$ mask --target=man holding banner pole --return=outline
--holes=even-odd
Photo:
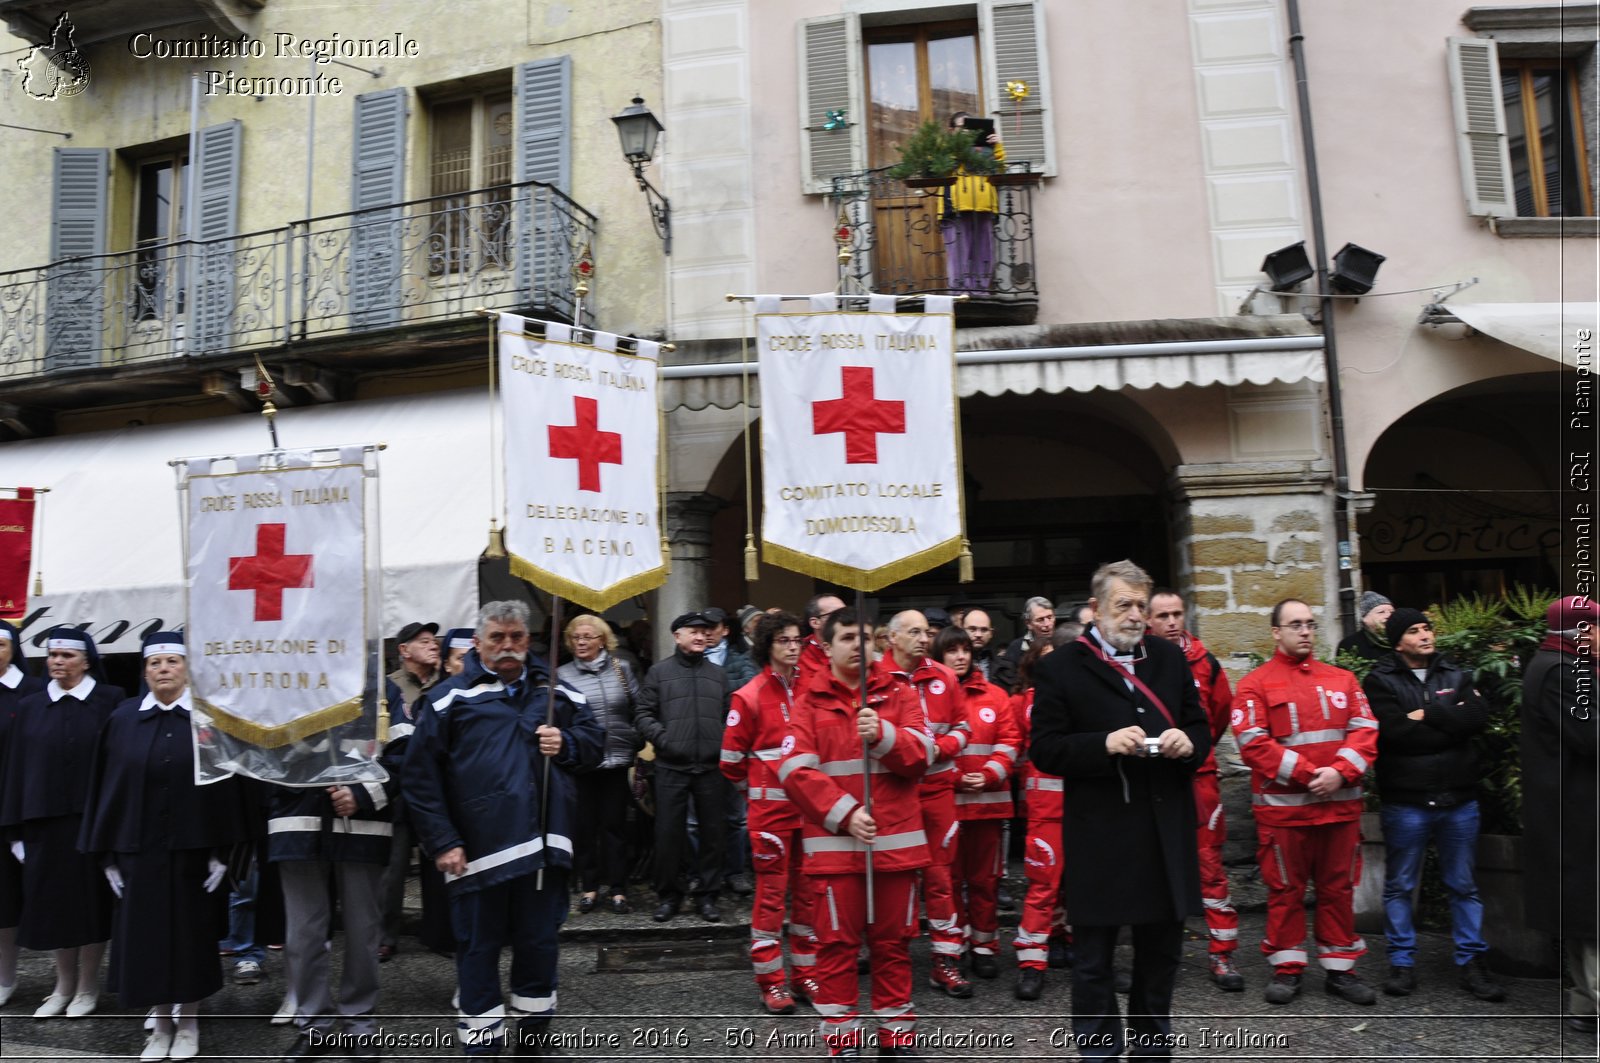
[[[520,601],[489,602],[480,612],[475,639],[460,674],[427,692],[407,753],[403,785],[420,844],[446,877],[455,932],[459,999],[458,1034],[468,1055],[497,1055],[506,1036],[507,1009],[499,981],[499,956],[506,944],[512,947],[510,1014],[522,1018],[515,1035],[520,1054],[546,1055],[548,1025],[557,1007],[557,934],[568,907],[567,882],[576,812],[574,769],[599,764],[603,734],[579,693],[565,686],[547,687],[547,665],[529,650],[528,606]],[[553,760],[546,799],[539,777]]]
[[[917,787],[933,750],[916,698],[889,678],[862,665],[866,627],[851,608],[830,615],[820,634],[830,667],[802,678],[778,775],[785,791],[804,816],[805,873],[813,878],[817,915],[815,929],[819,944],[815,970],[820,992],[812,1003],[822,1018],[821,1031],[832,1055],[859,1056],[863,1042],[856,960],[863,939],[871,952],[871,1006],[879,1021],[879,1055],[910,1054],[916,1018],[912,1003],[909,941],[916,933],[914,898],[917,871],[929,862]],[[870,894],[867,883],[869,853],[874,866]],[[875,792],[869,812],[868,787]],[[870,895],[873,917],[866,915]]]

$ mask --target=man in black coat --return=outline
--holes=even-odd
[[[1119,1058],[1125,1046],[1133,1056],[1171,1056],[1171,998],[1181,954],[1184,918],[1202,914],[1192,776],[1209,751],[1209,726],[1182,650],[1163,639],[1145,636],[1151,579],[1130,560],[1102,565],[1092,577],[1094,624],[1081,638],[1043,659],[1037,672],[1030,756],[1040,771],[1063,776],[1063,853],[1065,903],[1074,927],[1073,990],[1073,1041],[1083,1058]],[[1127,1025],[1119,1019],[1111,960],[1122,925],[1131,925],[1135,956]]]
[[[1414,962],[1417,945],[1412,901],[1421,877],[1424,857],[1431,842],[1438,853],[1441,875],[1450,898],[1451,920],[1461,987],[1482,1001],[1503,1001],[1506,991],[1490,978],[1484,957],[1489,948],[1482,934],[1484,909],[1474,878],[1479,823],[1478,784],[1483,774],[1472,741],[1487,726],[1489,706],[1476,689],[1473,676],[1435,649],[1433,626],[1423,612],[1404,606],[1393,610],[1387,622],[1386,639],[1396,648],[1377,662],[1362,683],[1379,725],[1377,773],[1386,856],[1383,899],[1390,974],[1383,991],[1393,996],[1408,996],[1416,986]]]
[[[713,623],[699,612],[680,615],[672,621],[675,654],[653,665],[642,680],[634,718],[636,730],[654,747],[656,888],[659,904],[651,919],[665,923],[677,914],[682,906],[681,866],[692,858],[699,869],[695,896],[697,913],[709,923],[721,920],[716,904],[723,868],[728,786],[720,771],[721,743],[731,693],[724,668],[705,658]],[[698,853],[688,854],[685,841],[691,800],[699,826]]]
[[[1569,991],[1566,1023],[1573,1033],[1595,1035],[1599,964],[1596,915],[1597,757],[1600,713],[1595,704],[1597,657],[1595,645],[1600,617],[1600,603],[1581,595],[1558,599],[1547,610],[1549,631],[1525,672],[1522,710],[1523,834],[1525,925],[1562,939],[1574,987]]]

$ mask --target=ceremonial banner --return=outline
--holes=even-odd
[[[36,499],[33,488],[22,487],[6,491],[0,488],[0,494],[11,494],[15,497],[0,497],[0,619],[19,622],[26,614],[29,571],[31,567]]]
[[[322,452],[279,452],[233,458],[191,460],[185,463],[189,671],[202,759],[215,767],[296,786],[387,777],[372,759],[379,726],[375,709],[381,679],[380,640],[375,634],[378,572],[369,551],[368,454],[376,449],[357,446]]]
[[[764,554],[770,563],[869,592],[959,557],[964,543],[951,300],[930,298],[924,314],[893,313],[893,299],[874,297],[869,313],[833,310],[831,296],[814,298],[812,313],[780,313],[778,297],[756,297],[756,321],[760,358]]]
[[[571,327],[502,314],[497,331],[505,493],[505,543],[514,575],[597,612],[664,583],[669,568],[662,544],[658,464],[660,433],[657,399],[658,343],[625,340],[634,350],[623,350],[616,335],[584,330],[590,342],[575,342]]]

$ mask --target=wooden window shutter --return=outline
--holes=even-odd
[[[1516,215],[1515,192],[1512,177],[1496,41],[1484,37],[1448,38],[1448,64],[1463,186],[1471,216],[1512,217]]]
[[[57,148],[54,155],[50,239],[50,268],[47,276],[45,370],[94,364],[103,343],[103,304],[105,297],[105,262],[75,260],[104,254],[107,235],[107,182],[109,167],[109,148]]]
[[[853,14],[805,19],[799,22],[800,115],[801,161],[803,191],[807,193],[829,193],[833,187],[833,178],[864,169],[866,129],[865,98],[862,69],[862,46],[859,21]],[[848,124],[844,129],[824,130],[830,111],[842,111]]]
[[[980,7],[980,26],[985,70],[984,101],[997,122],[996,128],[1004,145],[1007,164],[1029,161],[1034,171],[1053,176],[1058,172],[1050,91],[1050,68],[1045,46],[1044,4],[1028,0],[995,0]],[[1029,92],[1018,107],[1007,92],[1007,82],[1025,82]]]
[[[404,199],[405,138],[407,114],[407,89],[399,87],[356,96],[354,123],[352,209],[358,212],[351,240],[351,325],[358,330],[386,327],[400,323],[402,271],[401,239],[403,222],[399,205]]]
[[[234,306],[234,249],[231,237],[237,236],[237,223],[242,137],[242,124],[238,119],[198,131],[198,153],[194,165],[195,203],[191,210],[195,270],[190,281],[194,293],[190,343],[192,353],[212,353],[230,347]]]
[[[514,96],[517,136],[513,180],[518,183],[537,181],[569,195],[571,183],[571,57],[564,55],[522,64],[516,68]],[[564,293],[572,284],[571,271],[575,254],[583,249],[572,247],[568,213],[548,189],[535,186],[515,190],[517,206],[516,270],[518,292],[525,293],[520,303],[538,311],[565,304]]]

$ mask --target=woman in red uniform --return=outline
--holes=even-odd
[[[955,866],[954,896],[958,899],[966,942],[971,950],[973,974],[988,979],[998,976],[996,952],[998,934],[997,891],[1004,863],[1002,840],[1004,826],[1013,814],[1011,782],[1022,738],[1005,691],[991,683],[974,667],[971,637],[963,628],[952,626],[942,630],[934,643],[932,656],[956,673],[966,699],[970,738],[956,761],[957,780],[955,796],[960,833]]]

